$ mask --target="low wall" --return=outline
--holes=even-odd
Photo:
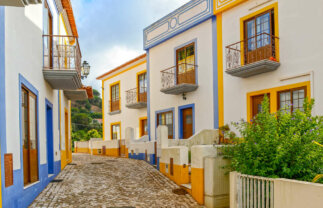
[[[206,129],[199,132],[188,139],[176,139],[168,140],[168,146],[185,146],[189,148],[189,151],[193,145],[209,145],[218,144],[219,138],[219,130],[210,129]]]
[[[112,156],[116,157],[120,155],[119,150],[120,145],[120,141],[118,140],[111,140],[107,141],[93,141],[91,145],[92,145],[92,154],[95,155],[103,155]],[[105,153],[104,155],[103,148],[104,146],[105,148]]]
[[[176,183],[177,185],[185,184],[189,183],[189,176],[188,155],[188,148],[184,146],[179,146],[175,147],[163,148],[161,150],[161,155],[159,164],[161,172]]]
[[[74,151],[77,153],[90,153],[89,148],[89,141],[76,141],[78,142],[74,142]]]
[[[271,199],[270,208],[274,207],[281,208],[321,208],[323,204],[323,184],[319,184],[287,179],[278,179],[264,178],[260,180],[270,180],[273,185],[273,192],[273,196]],[[235,172],[230,172],[230,207],[235,208],[239,207],[238,204],[238,197],[237,197],[241,190],[241,187],[238,187],[238,176],[242,174]],[[252,178],[260,178],[262,177],[250,176],[246,176]]]

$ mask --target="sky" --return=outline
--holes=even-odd
[[[82,53],[82,59],[88,61],[91,66],[91,73],[84,82],[85,85],[89,85],[101,92],[101,82],[95,78],[122,64],[144,53],[143,46],[143,29],[176,9],[190,0],[71,0],[79,36],[79,41]]]

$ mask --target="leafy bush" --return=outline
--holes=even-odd
[[[311,113],[314,100],[309,101],[305,99],[303,111],[297,110],[291,113],[285,110],[281,110],[272,115],[269,110],[269,99],[265,96],[262,106],[262,111],[250,123],[245,121],[233,124],[239,131],[243,139],[234,139],[235,145],[229,145],[224,148],[224,155],[230,158],[232,162],[230,166],[231,169],[245,174],[277,178],[277,177],[310,181],[318,174],[323,172],[323,148],[313,143],[313,141],[323,143],[323,117],[316,116],[312,116]]]

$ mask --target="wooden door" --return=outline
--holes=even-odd
[[[68,126],[69,122],[68,124],[69,121],[68,116],[68,112],[65,108],[65,144],[66,156],[66,160],[69,161],[69,124]]]
[[[262,108],[262,105],[261,105],[264,99],[264,94],[260,95],[254,96],[252,98],[252,118],[254,118],[257,114],[261,112]]]
[[[188,109],[183,109],[182,111],[183,129],[183,139],[186,139],[192,136],[193,134],[193,121],[192,108],[186,108]]]
[[[24,185],[26,185],[38,181],[39,176],[38,175],[38,161],[37,126],[37,97],[27,89],[23,88],[22,91],[22,121],[23,143],[23,157],[24,179]]]

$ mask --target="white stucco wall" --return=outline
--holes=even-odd
[[[178,107],[189,104],[195,104],[195,132],[198,132],[204,129],[213,129],[214,125],[213,92],[213,77],[212,44],[212,20],[210,19],[170,39],[150,49],[149,48],[150,92],[150,119],[151,137],[154,141],[156,134],[156,119],[155,112],[171,108],[175,108],[174,117],[175,131],[175,138],[179,138],[179,128]],[[161,81],[161,71],[168,68],[176,65],[176,59],[175,48],[182,46],[195,39],[196,39],[196,63],[198,66],[198,89],[193,92],[186,93],[186,100],[182,99],[182,95],[170,95],[160,92],[162,86]]]
[[[54,148],[54,160],[57,161],[60,159],[59,148],[58,111],[58,92],[52,89],[48,83],[44,80],[42,71],[43,55],[43,42],[42,38],[43,28],[43,5],[31,5],[25,8],[5,7],[5,42],[6,46],[5,51],[6,56],[5,60],[6,80],[6,106],[7,136],[6,140],[8,153],[13,153],[14,170],[21,169],[21,151],[20,124],[19,111],[21,107],[19,103],[19,74],[29,81],[38,91],[38,130],[39,134],[38,137],[40,157],[40,164],[47,164],[47,150],[46,127],[46,114],[45,98],[49,100],[53,105],[53,126]],[[53,32],[56,33],[58,28],[56,9],[52,9],[54,24]]]
[[[146,117],[147,115],[147,108],[137,109],[130,109],[126,107],[126,91],[137,87],[137,73],[146,70],[146,63],[137,66],[108,80],[104,81],[104,104],[103,102],[104,108],[104,140],[111,140],[111,123],[121,122],[121,138],[124,139],[125,137],[126,128],[129,127],[134,128],[134,133],[135,139],[138,139],[140,134],[139,129],[139,118]],[[109,115],[109,109],[110,111],[109,102],[111,97],[110,94],[110,85],[120,80],[120,89],[121,113],[113,115]],[[137,61],[130,65],[118,70],[118,72],[122,71],[128,68],[141,62],[145,61],[146,57]]]
[[[43,4],[37,4],[28,6],[23,8],[11,7],[5,7],[5,44],[6,98],[6,107],[7,137],[6,139],[7,153],[13,153],[13,160],[14,170],[21,169],[21,149],[20,124],[21,120],[19,114],[21,106],[19,102],[19,73],[34,87],[38,90],[38,137],[40,157],[40,164],[47,164],[47,147],[46,124],[46,111],[45,98],[53,105],[53,128],[54,150],[54,161],[60,161],[60,150],[59,145],[60,141],[59,124],[59,110],[58,91],[52,89],[43,76],[43,20]],[[54,0],[47,0],[53,17],[53,34],[59,34],[59,21],[57,10],[55,6]],[[69,101],[64,97],[62,92],[61,109],[61,125],[62,136],[61,141],[65,143],[64,134],[64,110],[65,106],[70,112]],[[62,143],[62,148],[66,147]]]
[[[323,3],[322,1],[300,1],[296,2],[292,0],[277,1],[270,1],[264,4],[265,0],[250,0],[227,11],[222,14],[223,36],[223,59],[224,72],[226,67],[225,52],[225,46],[235,43],[240,41],[240,18],[257,11],[278,1],[279,49],[281,66],[276,71],[254,76],[247,78],[238,78],[224,73],[224,123],[229,123],[232,121],[237,121],[242,118],[247,119],[247,93],[265,89],[283,86],[306,81],[311,81],[311,97],[315,98],[316,102],[314,112],[316,114],[323,115],[323,95],[322,97],[323,85],[320,80],[323,76],[322,63],[323,65],[323,52],[320,47],[323,43],[323,27],[318,27],[316,22],[323,17],[321,10]],[[313,72],[313,78],[309,75],[297,78],[289,79],[282,81],[283,78],[296,76],[307,72]]]

